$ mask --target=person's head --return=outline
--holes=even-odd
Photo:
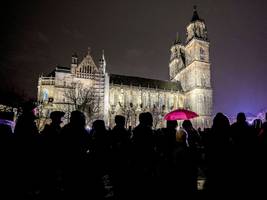
[[[143,125],[144,123],[145,125],[146,119],[144,111],[143,113],[140,113],[139,116],[139,123]]]
[[[117,126],[124,127],[125,125],[125,117],[121,115],[116,115],[115,118],[115,122]]]
[[[229,120],[224,114],[219,112],[220,113],[217,113],[213,120],[213,126],[212,124],[213,129],[228,128],[230,127],[230,123]]]
[[[239,121],[241,123],[246,121],[246,118],[245,113],[241,112],[237,114],[237,119],[236,117],[238,123]]]
[[[85,116],[82,112],[75,110],[77,111],[73,111],[71,112],[70,123],[71,124],[74,126],[78,126],[77,127],[79,126],[84,127],[85,125]]]
[[[150,127],[154,126],[153,125],[153,117],[151,113],[150,112],[146,112],[147,125]]]
[[[167,128],[170,129],[176,129],[178,125],[177,121],[175,120],[168,120],[167,123]]]
[[[182,124],[182,127],[187,130],[188,129],[189,129],[193,128],[192,124],[190,120],[184,120]]]
[[[140,125],[146,126],[150,126],[150,128],[153,124],[153,118],[151,113],[149,112],[143,112],[145,113],[140,113],[139,117],[139,121]]]
[[[50,113],[50,118],[52,121],[52,123],[57,124],[63,123],[62,122],[62,118],[64,117],[65,113],[61,111],[54,111]]]
[[[95,120],[92,125],[92,129],[96,132],[101,132],[99,133],[106,131],[105,124],[106,123],[102,120]]]

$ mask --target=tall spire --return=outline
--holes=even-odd
[[[91,47],[88,47],[88,55],[92,54],[91,53]]]
[[[102,53],[102,58],[105,62],[104,50],[103,48]]]
[[[201,21],[201,19],[200,19],[198,14],[197,11],[197,6],[195,5],[194,4],[193,9],[194,9],[193,14],[191,21],[192,22],[197,21]]]
[[[102,54],[100,59],[99,62],[99,63],[102,68],[104,73],[105,73],[106,69],[106,62],[104,54],[104,50],[102,50]]]
[[[180,44],[181,43],[178,31],[176,34],[175,42],[174,40],[174,46],[176,44]]]
[[[188,43],[192,38],[196,38],[201,39],[205,41],[209,40],[208,39],[207,33],[207,29],[204,20],[199,18],[199,16],[197,12],[197,8],[198,7],[194,6],[194,10],[193,15],[191,21],[187,27],[187,36],[186,43]]]

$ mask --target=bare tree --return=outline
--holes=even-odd
[[[48,122],[49,124],[50,120],[49,115],[51,111],[49,108],[49,104],[48,106],[45,102],[41,101],[36,104],[38,104],[36,109],[37,113],[35,114],[37,114],[36,125],[39,131],[43,130],[43,129]]]
[[[64,92],[64,96],[69,104],[73,106],[74,110],[78,110],[82,112],[86,115],[88,122],[90,122],[95,118],[99,117],[100,115],[100,98],[92,87],[88,88],[84,87],[81,83],[72,83],[72,87],[67,90]]]
[[[150,108],[151,115],[152,113],[153,121],[153,127],[154,129],[157,128],[158,124],[162,121],[164,116],[166,112],[166,106],[164,105],[160,106],[155,104]]]
[[[132,102],[128,104],[123,104],[120,102],[119,101],[119,105],[122,112],[122,116],[123,115],[125,116],[125,120],[126,126],[127,128],[130,121],[134,121],[134,125],[136,125],[136,121],[137,115],[136,110],[137,112],[137,106],[132,103]]]

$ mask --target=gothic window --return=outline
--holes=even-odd
[[[125,103],[126,101],[126,105],[129,105],[131,101],[131,98],[130,91],[126,91],[128,92],[125,92],[125,96],[126,100]]]
[[[123,91],[122,88],[118,95],[118,104],[119,102],[122,103],[123,101]]]
[[[174,98],[172,94],[169,96],[169,107],[171,110],[174,104]]]
[[[117,105],[118,101],[118,95],[117,91],[114,91],[114,105]]]
[[[147,93],[144,93],[143,104],[145,107],[148,106],[148,97]]]
[[[198,100],[199,104],[203,104],[203,95],[200,94]]]
[[[203,117],[201,120],[201,125],[204,127],[206,127],[206,121]]]
[[[203,87],[207,86],[206,85],[205,77],[204,72],[201,77],[201,86]]]
[[[200,49],[200,60],[205,60],[205,51],[201,46]]]
[[[203,112],[204,104],[204,97],[201,93],[198,97],[198,112],[202,112],[201,113]]]
[[[164,104],[162,95],[160,95],[159,98],[159,105],[162,106]]]
[[[109,104],[112,105],[114,105],[114,91],[112,88],[110,91],[109,97],[110,96],[109,100]]]

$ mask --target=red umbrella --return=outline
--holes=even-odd
[[[174,110],[168,113],[164,116],[164,119],[169,121],[176,120],[186,120],[194,118],[199,116],[198,115],[198,114],[192,111],[184,109],[178,109]]]

